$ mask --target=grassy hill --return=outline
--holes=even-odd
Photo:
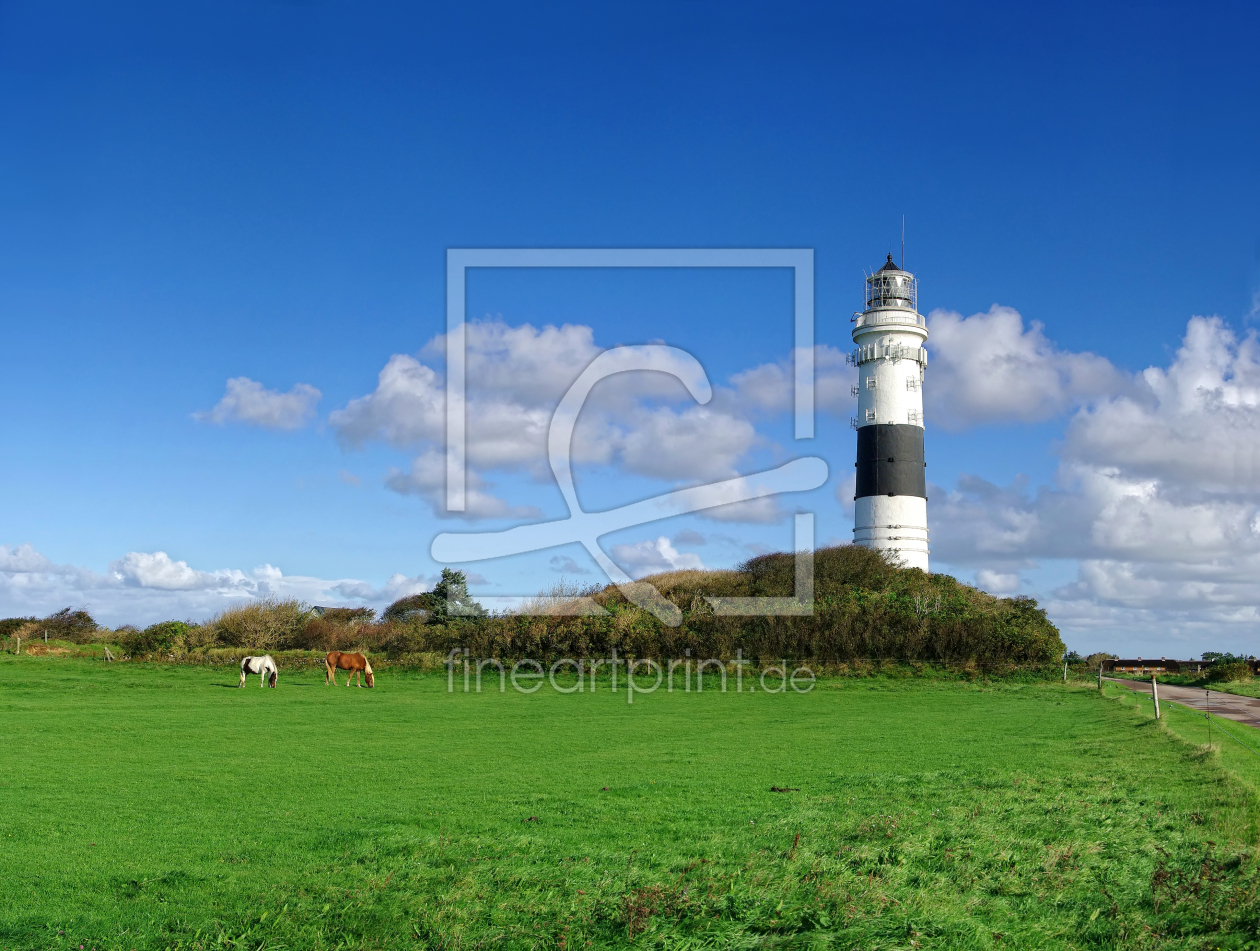
[[[444,633],[417,631],[426,650],[465,646],[476,656],[601,657],[614,648],[621,654],[653,658],[682,657],[687,649],[696,657],[734,658],[737,650],[752,660],[795,659],[835,665],[874,660],[917,661],[995,667],[1055,663],[1065,650],[1057,630],[1032,598],[997,598],[944,575],[897,567],[875,551],[850,545],[819,549],[814,556],[815,600],[813,615],[792,617],[718,616],[708,598],[790,597],[794,594],[795,558],[783,552],[756,557],[733,570],[671,572],[642,579],[682,612],[682,624],[672,628],[629,601],[614,585],[579,593],[584,597],[553,597],[550,616],[513,615],[448,625]],[[593,603],[604,614],[583,614]]]

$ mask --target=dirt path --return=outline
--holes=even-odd
[[[1201,712],[1209,711],[1215,715],[1251,726],[1260,727],[1260,699],[1244,697],[1196,688],[1191,688],[1159,683],[1159,697],[1162,702],[1174,702]],[[1151,691],[1151,683],[1114,678],[1104,678],[1109,682],[1149,695]]]

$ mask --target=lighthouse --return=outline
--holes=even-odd
[[[848,360],[858,368],[858,381],[852,392],[858,401],[858,414],[852,421],[857,437],[854,544],[891,551],[904,566],[929,570],[922,390],[927,357],[923,345],[928,335],[924,318],[917,312],[917,281],[913,275],[895,265],[890,253],[886,264],[866,279],[865,309],[853,316],[852,338],[856,346]]]

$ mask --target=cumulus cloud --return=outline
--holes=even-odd
[[[930,487],[934,557],[953,564],[975,566],[979,583],[1015,574],[1052,558],[1077,562],[1076,579],[1055,589],[1047,605],[1065,629],[1136,639],[1167,636],[1186,639],[1211,635],[1218,643],[1255,634],[1260,593],[1260,344],[1254,331],[1240,337],[1218,318],[1195,318],[1189,321],[1183,343],[1167,367],[1151,367],[1116,386],[1117,392],[1097,394],[1075,412],[1068,424],[1054,486],[1030,487],[1025,478],[1001,487],[975,476],[962,476],[953,492]]]
[[[172,591],[185,591],[209,589],[228,589],[251,590],[254,582],[238,570],[209,572],[192,569],[185,561],[172,559],[164,552],[159,551],[151,553],[131,552],[109,565],[110,576],[119,583],[127,586]]]
[[[632,578],[638,579],[661,572],[684,569],[701,569],[705,567],[699,555],[693,553],[679,552],[665,535],[653,540],[646,540],[635,543],[613,545],[610,555]]]
[[[664,371],[622,372],[595,385],[577,422],[571,448],[574,463],[610,466],[622,472],[684,485],[738,476],[740,463],[762,442],[750,417],[791,407],[791,361],[755,369],[718,391],[707,405],[697,405],[679,380]],[[466,324],[466,454],[470,492],[465,512],[452,515],[466,519],[535,517],[536,508],[511,504],[490,492],[489,472],[522,472],[541,480],[551,480],[546,442],[552,415],[563,394],[601,352],[589,327],[569,325],[558,327],[509,326],[495,319]],[[345,448],[356,448],[375,440],[415,453],[410,469],[392,471],[385,482],[394,491],[422,496],[439,516],[445,516],[445,398],[443,374],[423,360],[437,363],[445,352],[446,336],[437,336],[417,356],[393,355],[379,374],[375,390],[332,413],[328,420]],[[819,347],[820,392],[840,393],[843,359],[841,352]],[[712,517],[729,520],[767,520],[782,517],[777,508],[766,501],[728,507]],[[667,357],[661,371],[671,367]]]
[[[275,430],[296,430],[305,425],[314,415],[316,406],[322,395],[315,387],[302,383],[297,384],[287,393],[266,389],[262,384],[246,377],[228,379],[225,394],[211,410],[194,414],[197,420],[218,424],[239,422]]]
[[[380,588],[356,579],[327,579],[287,574],[268,563],[250,570],[232,569],[200,570],[163,552],[130,552],[111,562],[101,574],[84,567],[54,563],[27,543],[18,546],[0,545],[0,611],[12,616],[48,614],[67,605],[86,605],[101,622],[113,625],[125,623],[142,624],[173,618],[204,619],[234,602],[271,595],[324,604],[347,600],[383,605],[399,597],[427,589],[429,579],[395,574]]]
[[[976,581],[978,587],[992,594],[1002,596],[1011,594],[1019,590],[1020,584],[1020,575],[1015,572],[999,572],[988,569],[981,569],[976,574]]]
[[[798,355],[795,349],[789,359],[761,364],[731,377],[730,397],[735,405],[745,411],[772,413],[790,412],[794,407],[794,385],[795,363]],[[855,404],[850,391],[857,379],[857,370],[846,363],[846,352],[827,345],[817,345],[814,349],[814,399],[817,410],[844,417],[851,415]]]
[[[433,448],[416,457],[408,471],[391,470],[386,479],[386,486],[401,494],[413,494],[426,499],[438,517],[456,517],[468,519],[505,518],[535,519],[542,516],[541,509],[531,505],[513,505],[487,491],[485,480],[473,469],[466,474],[465,507],[464,513],[448,513],[445,506],[446,465],[445,456]]]
[[[28,543],[16,546],[0,545],[0,572],[19,573],[47,572],[57,570],[46,557],[39,553]]]
[[[1192,488],[1253,493],[1260,484],[1260,342],[1254,329],[1240,340],[1221,319],[1196,317],[1189,322],[1183,343],[1168,369],[1151,367],[1139,374],[1132,391],[1104,398],[1076,415],[1068,429],[1066,455],[1075,460],[1101,466],[1118,465],[1133,473]]]
[[[930,362],[925,395],[928,423],[956,431],[981,423],[1039,422],[1064,412],[1099,395],[1116,393],[1126,388],[1127,379],[1104,358],[1091,353],[1079,353],[1060,350],[1045,337],[1041,323],[1033,322],[1026,329],[1021,315],[1011,308],[995,305],[987,312],[965,317],[955,312],[936,309],[928,316]]]

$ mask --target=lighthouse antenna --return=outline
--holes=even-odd
[[[904,260],[905,246],[905,217],[903,213],[902,218],[901,252],[901,270],[905,270],[904,266],[905,262]]]

